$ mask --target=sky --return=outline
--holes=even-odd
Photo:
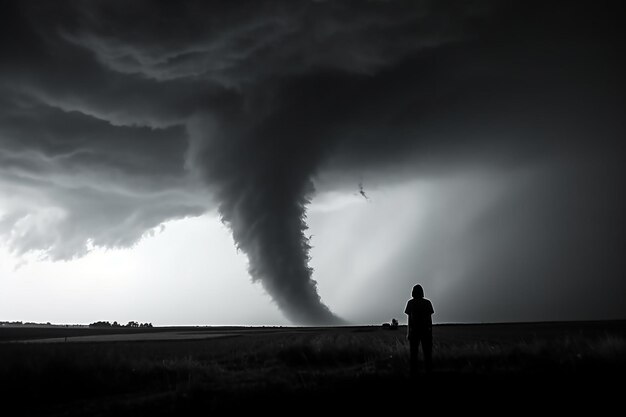
[[[414,284],[421,283],[435,310],[434,323],[626,319],[624,161],[624,31],[618,2],[448,1],[91,1],[1,1],[0,5],[0,321],[87,323],[101,320],[150,322],[156,325],[320,325],[379,324],[395,318],[406,323],[403,311]]]

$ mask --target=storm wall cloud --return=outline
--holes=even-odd
[[[230,229],[237,247],[248,257],[250,277],[261,284],[288,319],[300,324],[344,323],[320,298],[310,260],[312,243],[307,223],[307,208],[318,193],[333,190],[361,191],[415,178],[441,182],[481,172],[501,179],[501,189],[518,190],[520,175],[530,179],[521,196],[509,193],[483,207],[445,247],[411,247],[399,267],[428,274],[445,262],[445,256],[461,258],[474,239],[481,247],[462,274],[465,286],[503,273],[509,260],[516,265],[515,281],[541,282],[547,274],[569,275],[565,282],[583,283],[594,265],[603,264],[602,285],[623,289],[617,277],[623,275],[623,263],[610,248],[623,247],[622,194],[615,189],[623,170],[623,98],[621,28],[614,4],[541,2],[295,1],[231,2],[6,1],[2,3],[0,91],[0,237],[17,255],[37,251],[57,260],[83,256],[92,247],[129,247],[168,220],[216,212]],[[529,255],[528,262],[512,262],[539,235],[546,251]],[[432,235],[456,211],[446,206],[433,219]],[[510,201],[531,207],[520,215]],[[551,262],[569,262],[566,268],[555,267]],[[576,291],[572,304],[584,296]],[[404,260],[420,259],[418,266]],[[596,242],[591,250],[584,243]]]

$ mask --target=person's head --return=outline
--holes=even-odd
[[[414,286],[412,290],[412,297],[415,298],[423,298],[424,296],[424,291],[421,285],[418,284]]]

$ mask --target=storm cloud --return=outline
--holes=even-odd
[[[481,171],[501,180],[499,190],[520,190],[521,195],[503,191],[440,248],[436,243],[416,257],[422,263],[405,267],[432,275],[448,256],[469,257],[463,283],[468,286],[511,266],[510,261],[540,235],[543,248],[516,265],[513,282],[553,273],[579,285],[597,264],[604,266],[601,282],[615,289],[624,268],[616,247],[623,247],[623,196],[616,184],[623,171],[623,73],[620,23],[610,4],[521,2],[313,1],[228,2],[15,1],[2,3],[0,90],[0,236],[18,255],[36,250],[56,260],[84,255],[92,246],[128,247],[168,220],[217,211],[232,232],[237,247],[248,256],[251,279],[260,282],[286,316],[295,323],[326,324],[343,322],[320,299],[309,261],[311,244],[307,231],[307,207],[318,191],[378,186],[414,178],[445,180]],[[444,225],[456,208],[442,207],[431,224]],[[365,173],[372,182],[360,184],[352,179]],[[467,193],[467,204],[482,194]]]

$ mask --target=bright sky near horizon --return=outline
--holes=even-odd
[[[236,250],[229,230],[220,221],[216,214],[171,221],[149,233],[132,248],[114,249],[94,248],[89,254],[75,260],[63,261],[40,260],[35,254],[21,257],[12,256],[5,246],[0,252],[0,318],[5,321],[23,321],[83,324],[101,320],[124,323],[132,320],[160,325],[290,325],[258,283],[251,284],[245,255]],[[406,294],[398,299],[396,305],[381,301],[370,306],[358,301],[366,291],[373,272],[378,272],[392,256],[396,246],[412,235],[406,226],[419,211],[419,188],[414,184],[405,184],[388,191],[372,191],[369,202],[357,193],[329,193],[321,196],[311,206],[309,216],[314,274],[322,298],[340,315],[354,323],[375,324],[395,318],[401,321]],[[401,214],[395,208],[398,204],[406,208]],[[376,222],[375,218],[387,218],[385,223]],[[354,235],[361,244],[354,247]]]

